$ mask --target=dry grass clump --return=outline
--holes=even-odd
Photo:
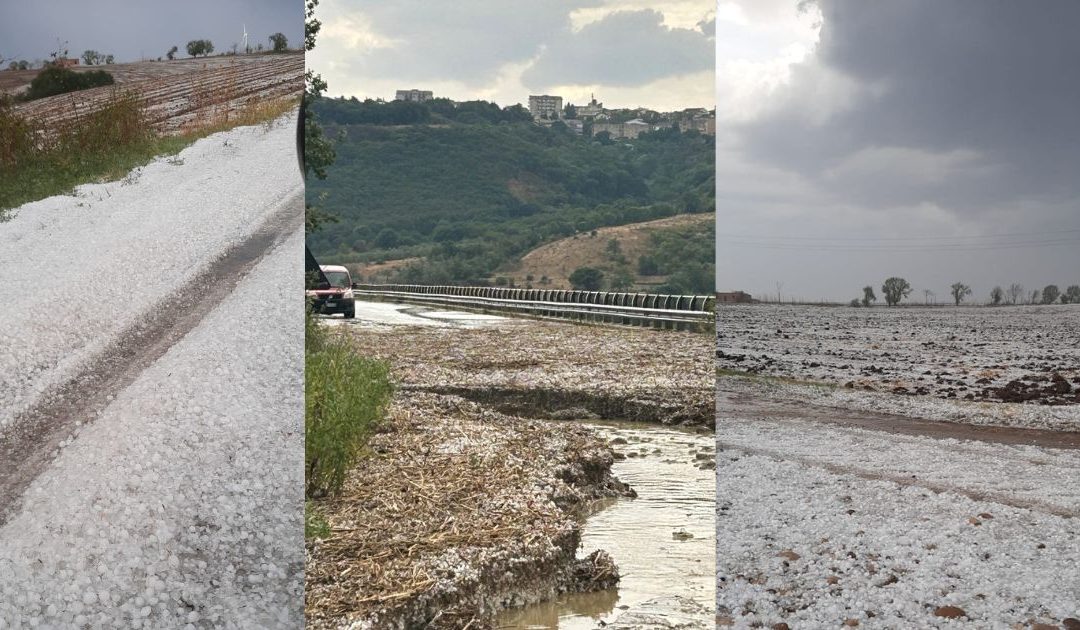
[[[334,627],[344,622],[373,627],[486,627],[498,608],[551,596],[574,579],[573,558],[579,539],[577,512],[586,500],[619,492],[608,473],[613,453],[585,429],[567,426],[554,431],[550,425],[510,418],[457,398],[412,392],[392,404],[388,425],[369,442],[370,453],[350,473],[340,494],[315,503],[329,525],[330,536],[309,542],[306,576],[306,613],[309,627]],[[600,563],[599,571],[611,572],[611,566]]]

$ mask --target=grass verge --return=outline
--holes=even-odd
[[[384,417],[392,392],[388,364],[358,356],[343,336],[330,334],[315,322],[310,313],[306,320],[305,374],[305,424],[306,498],[315,499],[339,492],[347,473],[363,450],[368,438]]]
[[[133,169],[163,155],[174,155],[199,139],[214,133],[240,126],[268,123],[295,107],[298,99],[284,99],[267,102],[255,100],[239,110],[208,117],[175,136],[162,136],[155,133],[146,118],[144,101],[134,93],[117,91],[103,108],[52,129],[46,129],[17,115],[10,100],[0,101],[0,221],[6,220],[9,210],[28,202],[67,192],[84,183],[114,181],[122,178]]]

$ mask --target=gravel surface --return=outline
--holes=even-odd
[[[847,307],[758,306],[724,307],[719,314],[717,355],[719,368],[781,379],[783,387],[774,388],[771,394],[786,399],[962,422],[1071,430],[1080,429],[1080,308],[1068,306],[858,309]],[[816,383],[830,387],[807,387]]]
[[[17,208],[11,221],[0,224],[0,391],[0,432],[50,388],[64,382],[179,285],[192,278],[230,246],[252,233],[262,220],[303,189],[295,166],[295,113],[266,126],[240,128],[201,139],[174,158],[159,159],[134,171],[124,181],[80,186],[69,196],[56,196]]]
[[[297,627],[302,623],[303,448],[302,443],[302,316],[300,254],[303,234],[297,233],[260,263],[227,299],[112,402],[93,423],[81,426],[75,439],[63,448],[53,465],[33,482],[18,513],[0,530],[0,627],[260,628]]]

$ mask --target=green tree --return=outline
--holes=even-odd
[[[876,302],[877,298],[875,294],[872,286],[866,286],[863,288],[864,296],[862,299],[862,305],[865,307],[869,307],[872,302]]]
[[[321,180],[326,179],[326,168],[335,162],[336,155],[333,143],[323,132],[321,125],[317,121],[313,108],[327,88],[326,81],[308,69],[305,73],[305,92],[303,98],[307,105],[303,108],[304,124],[304,153],[305,181],[310,174]],[[336,216],[316,206],[306,203],[305,222],[305,231],[309,234],[318,230],[323,224],[337,222]],[[315,47],[316,37],[322,24],[313,16],[319,0],[306,0],[305,47],[309,51]]]
[[[272,46],[272,52],[285,52],[288,48],[288,44],[286,36],[279,32],[277,32],[269,36],[268,38]]]
[[[564,118],[569,119],[577,119],[577,108],[573,104],[569,103],[564,107]]]
[[[972,293],[972,289],[961,282],[957,282],[952,284],[950,289],[956,306],[960,305],[964,298]]]
[[[992,290],[990,296],[992,305],[996,306],[1000,305],[1003,301],[1005,296],[1004,290],[999,286],[995,286]]]
[[[167,51],[166,56],[169,61],[173,60],[175,55],[178,51],[178,47],[174,45]]]
[[[1058,286],[1051,284],[1043,288],[1042,295],[1042,304],[1052,304],[1057,301],[1061,294]]]
[[[1080,285],[1070,285],[1062,296],[1062,303],[1080,304]]]
[[[580,267],[570,274],[569,279],[574,289],[581,290],[595,291],[600,289],[603,284],[604,274],[601,270],[591,267]]]
[[[192,40],[187,43],[186,48],[187,53],[193,58],[205,53],[204,40]]]
[[[99,52],[92,50],[87,50],[83,52],[81,57],[85,65],[95,65],[98,61],[100,57]]]
[[[882,286],[882,291],[888,306],[893,306],[898,304],[911,293],[912,289],[910,285],[905,279],[897,277],[889,277]]]
[[[380,231],[375,240],[375,245],[380,248],[385,249],[391,249],[398,246],[400,239],[398,233],[392,229],[388,228],[385,228]]]
[[[660,272],[659,265],[655,257],[648,255],[641,255],[638,259],[638,274],[648,276],[658,275]]]
[[[104,63],[107,65],[115,63],[114,62],[114,55],[111,54],[107,54],[104,59]]]

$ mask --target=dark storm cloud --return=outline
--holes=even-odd
[[[822,20],[817,49],[792,67],[788,81],[757,104],[760,108],[748,122],[722,124],[718,137],[718,287],[774,296],[781,282],[785,296],[848,301],[866,284],[878,287],[884,278],[899,274],[915,285],[917,298],[930,289],[941,299],[956,280],[973,286],[975,300],[984,302],[993,286],[1019,282],[1030,290],[1052,282],[1062,285],[1079,283],[1080,178],[1075,176],[1080,157],[1080,74],[1074,69],[1080,57],[1080,3],[1062,0],[1028,3],[999,0],[902,1],[818,0]],[[790,16],[805,2],[790,0]],[[726,23],[720,37],[738,25]]]
[[[976,213],[988,203],[1032,197],[1058,199],[1075,196],[1080,185],[1075,173],[1080,156],[1080,76],[1075,67],[1080,57],[1080,3],[1063,0],[1029,3],[1000,0],[869,2],[861,0],[820,0],[823,22],[818,50],[810,62],[794,67],[791,85],[777,96],[773,111],[739,131],[748,157],[800,172],[860,203],[885,207],[899,203],[939,202],[961,213]],[[805,112],[823,97],[819,87],[830,72],[854,85],[850,103],[822,121],[810,120]],[[939,172],[925,172],[928,162]]]
[[[548,2],[509,2],[505,0],[464,0],[457,2],[434,3],[417,0],[398,0],[393,2],[355,3],[355,8],[367,16],[380,36],[404,43],[397,46],[372,50],[355,59],[338,61],[355,74],[383,76],[391,74],[403,80],[434,80],[451,79],[475,86],[490,82],[504,64],[527,61],[538,53],[542,44],[556,32],[570,27],[569,14],[574,9],[597,5],[593,0],[560,0]]]
[[[118,62],[163,57],[171,46],[178,46],[183,57],[185,44],[192,39],[211,39],[217,52],[226,52],[233,43],[241,44],[243,27],[246,23],[251,47],[260,43],[268,47],[268,35],[278,32],[285,34],[291,47],[301,45],[303,37],[303,4],[298,0],[124,0],[15,2],[4,0],[0,29],[0,54],[6,59],[47,59],[49,54],[57,49],[57,41],[66,42],[71,56],[79,56],[86,49],[113,54]]]
[[[536,62],[522,76],[523,83],[529,88],[541,90],[551,86],[573,84],[597,84],[613,86],[630,86],[643,84],[667,77],[683,75],[712,69],[714,64],[712,34],[715,29],[715,21],[701,22],[699,29],[669,28],[663,24],[663,14],[652,10],[614,12],[573,32],[566,28],[548,43]]]

